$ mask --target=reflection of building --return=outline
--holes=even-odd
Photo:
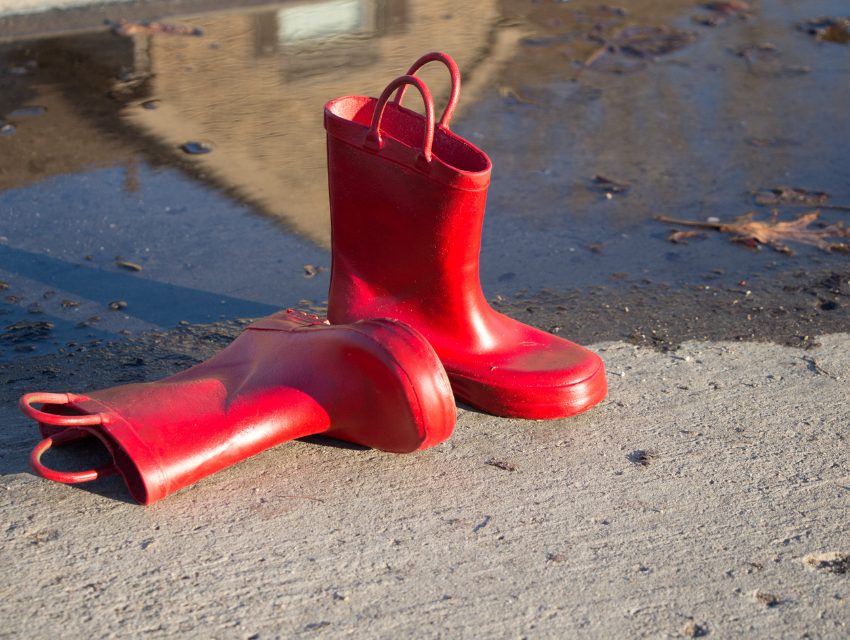
[[[21,186],[52,176],[70,173],[85,168],[133,164],[135,150],[117,135],[103,135],[102,122],[115,114],[120,105],[104,99],[110,87],[111,79],[121,67],[134,65],[133,43],[102,33],[9,44],[0,48],[0,69],[14,68],[31,60],[38,60],[37,72],[23,78],[21,83],[0,84],[0,116],[23,105],[37,105],[47,108],[46,114],[19,120],[16,134],[3,137],[0,149],[0,191]],[[71,107],[76,104],[84,105],[82,109]]]
[[[453,55],[466,79],[471,74],[477,86],[482,83],[475,73],[482,61],[504,56],[513,47],[493,47],[492,32],[497,16],[497,0],[481,0],[459,3],[448,0],[325,0],[321,2],[288,3],[273,11],[205,16],[185,21],[204,30],[204,38],[150,37],[138,36],[135,44],[137,71],[151,72],[148,93],[161,102],[155,111],[131,105],[121,113],[124,121],[143,134],[173,149],[190,140],[209,143],[214,152],[193,158],[199,172],[323,246],[330,240],[322,105],[330,99],[349,94],[378,95],[385,85],[426,52],[440,50]],[[421,74],[432,89],[439,110],[447,99],[450,90],[448,72],[438,65],[429,65]],[[418,108],[418,95],[412,91],[405,98],[407,106]],[[461,93],[461,107],[475,98],[469,91]]]

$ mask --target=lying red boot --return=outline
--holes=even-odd
[[[44,440],[34,450],[30,460],[33,470],[45,478],[67,483],[87,481],[116,472],[122,475],[134,499],[146,505],[261,451],[295,438],[319,433],[385,451],[406,453],[436,445],[450,436],[455,422],[455,407],[446,375],[433,349],[420,334],[403,323],[383,318],[334,327],[300,312],[280,312],[252,324],[228,347],[206,362],[158,382],[126,385],[84,395],[36,393],[25,395],[19,403],[24,414],[38,421]],[[113,463],[88,472],[64,473],[44,468],[39,457],[51,446],[93,435],[100,439],[112,454]],[[31,406],[38,402],[44,403],[40,411]]]
[[[536,419],[565,417],[587,410],[605,398],[607,386],[603,363],[597,355],[573,343],[515,321],[489,308],[479,284],[479,255],[484,208],[491,167],[489,158],[472,144],[450,132],[448,127],[459,89],[459,74],[452,60],[436,52],[420,59],[408,72],[413,75],[426,61],[441,60],[452,70],[453,97],[435,129],[433,102],[426,86],[411,74],[392,81],[379,99],[350,95],[325,104],[332,234],[332,265],[328,316],[331,322],[340,324],[375,316],[398,318],[419,330],[431,343],[443,363],[458,399],[491,414]],[[409,83],[421,92],[426,108],[425,118],[400,106],[400,96],[387,103],[396,87],[401,94]]]

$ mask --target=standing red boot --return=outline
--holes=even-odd
[[[345,323],[376,316],[397,318],[418,329],[431,343],[447,371],[454,392],[461,401],[491,414],[536,419],[565,417],[587,410],[605,398],[607,387],[603,363],[597,355],[573,343],[528,326],[495,312],[484,299],[479,280],[480,240],[491,162],[483,152],[447,129],[458,96],[460,79],[455,64],[446,54],[434,53],[422,57],[406,75],[391,82],[379,99],[350,95],[326,103],[324,120],[327,133],[330,204],[332,224],[332,264],[328,317],[332,323]],[[428,60],[442,60],[452,72],[453,95],[439,124],[435,127],[433,101],[425,84],[412,75]],[[415,86],[424,97],[426,117],[401,107],[400,99],[407,84]],[[387,102],[395,89],[400,89],[394,102]]]
[[[66,483],[81,482],[118,472],[123,476],[134,499],[147,505],[245,458],[292,439],[318,433],[389,452],[406,453],[433,446],[448,438],[455,424],[455,408],[449,383],[434,351],[419,333],[399,321],[383,319],[362,321],[350,325],[332,326],[297,311],[276,313],[251,325],[230,345],[210,360],[158,382],[124,385],[84,395],[36,393],[25,395],[19,403],[24,414],[38,421],[44,439],[31,454],[31,467],[42,477]],[[91,436],[99,437],[113,456],[113,462],[97,470],[66,474],[45,468],[39,458],[50,446]],[[44,403],[40,411],[31,406],[38,402]]]

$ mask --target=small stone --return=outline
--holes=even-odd
[[[828,553],[811,554],[804,557],[802,561],[815,569],[837,574],[844,574],[850,572],[850,554],[845,554],[837,552],[826,552]]]
[[[781,601],[778,597],[772,594],[756,590],[753,594],[754,599],[758,602],[770,608],[779,605]]]
[[[682,627],[681,632],[683,636],[693,638],[706,636],[708,632],[706,627],[696,624],[694,620],[691,619]]]

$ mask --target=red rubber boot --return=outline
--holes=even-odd
[[[408,74],[390,83],[379,99],[350,95],[327,103],[323,114],[327,134],[330,204],[332,220],[332,264],[328,317],[333,324],[378,316],[396,318],[416,328],[428,339],[442,361],[457,398],[472,406],[495,415],[538,419],[566,417],[587,410],[605,398],[607,387],[603,363],[597,355],[575,344],[523,324],[492,310],[484,299],[479,280],[480,237],[492,163],[483,152],[448,129],[461,81],[455,65],[446,54],[432,53],[418,60]],[[426,86],[413,74],[430,59],[444,61],[452,72],[453,95],[439,125],[435,127],[433,102]],[[401,94],[408,84],[417,87],[427,107],[425,117],[400,106],[400,94],[393,103],[387,101],[396,87]]]
[[[245,458],[292,439],[319,433],[385,451],[406,453],[436,445],[451,435],[455,421],[455,407],[447,377],[433,349],[419,333],[399,321],[383,319],[362,321],[350,325],[332,326],[299,312],[280,312],[252,324],[230,345],[210,360],[158,382],[126,385],[82,395],[37,393],[25,395],[19,403],[24,414],[38,421],[44,440],[34,450],[29,462],[38,475],[61,482],[81,482],[118,472],[123,476],[134,499],[147,505]],[[50,446],[94,435],[110,450],[114,462],[98,469],[77,473],[59,473],[43,466],[39,458]],[[44,403],[40,411],[31,407],[34,402]]]

